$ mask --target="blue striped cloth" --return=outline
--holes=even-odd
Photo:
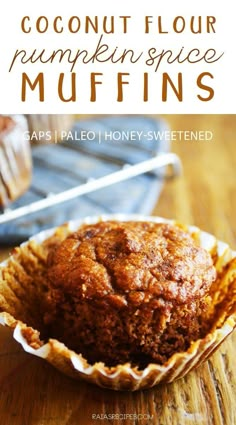
[[[143,116],[125,116],[111,116],[77,121],[71,130],[74,139],[63,143],[50,145],[42,144],[36,146],[32,149],[33,161],[33,176],[30,189],[19,199],[11,205],[12,209],[25,205],[43,198],[50,193],[57,193],[84,183],[91,178],[95,179],[119,170],[124,164],[134,164],[146,160],[159,153],[168,152],[170,149],[169,142],[164,139],[160,141],[148,140],[148,131],[153,135],[158,131],[162,132],[169,128],[164,120]],[[69,220],[87,216],[105,213],[133,213],[150,214],[158,198],[164,181],[154,173],[147,173],[139,176],[80,197],[76,199],[8,223],[0,225],[0,244],[17,244],[43,229],[59,225]],[[82,132],[91,136],[96,133],[95,140],[78,140]],[[140,140],[132,140],[132,135],[139,134]],[[128,141],[126,135],[130,135]],[[118,139],[123,135],[123,139]]]

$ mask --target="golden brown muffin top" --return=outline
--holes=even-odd
[[[198,246],[189,233],[174,225],[161,223],[143,222],[126,222],[108,221],[90,225],[84,225],[66,238],[48,258],[48,276],[51,288],[60,290],[78,300],[95,299],[104,299],[119,307],[131,304],[138,305],[142,302],[147,302],[151,299],[156,298],[180,303],[204,296],[217,275],[210,254],[204,249]]]

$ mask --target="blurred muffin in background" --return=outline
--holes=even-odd
[[[8,116],[4,115],[0,115],[0,208],[3,209],[10,203],[22,195],[29,187],[31,179],[32,165],[30,144],[25,137],[25,132],[28,130],[26,118],[22,115],[14,115]]]
[[[74,115],[68,114],[28,114],[26,116],[28,123],[30,138],[32,145],[39,143],[54,143],[61,142],[65,136],[68,131],[71,130],[74,120]]]

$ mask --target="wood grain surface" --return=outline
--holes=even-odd
[[[80,425],[100,424],[145,425],[149,424],[166,425],[236,425],[236,333],[229,337],[209,361],[182,379],[174,383],[135,393],[115,392],[101,389],[83,382],[78,382],[64,376],[42,360],[25,353],[19,345],[13,340],[11,330],[0,327],[0,425]],[[169,122],[173,130],[207,130],[213,132],[213,141],[173,141],[173,150],[180,155],[184,166],[184,172],[181,177],[166,184],[153,214],[177,219],[183,222],[197,225],[203,229],[212,233],[236,249],[236,116],[200,116],[185,116],[174,115],[165,117]],[[9,252],[1,250],[0,258],[5,258]],[[113,415],[113,419],[105,419],[108,414]]]

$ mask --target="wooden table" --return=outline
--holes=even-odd
[[[120,393],[101,389],[83,382],[76,382],[64,376],[42,360],[26,354],[12,338],[12,334],[8,329],[0,327],[0,425],[69,425],[112,424],[133,425],[137,424],[184,425],[198,424],[235,425],[236,421],[236,333],[229,337],[220,350],[213,355],[208,362],[175,383],[157,387],[153,389],[134,393]],[[211,142],[177,141],[173,142],[173,150],[181,156],[184,166],[183,176],[166,184],[160,199],[153,213],[157,215],[176,218],[184,222],[195,224],[229,243],[232,247],[236,248],[236,224],[235,220],[236,204],[236,186],[235,181],[236,159],[236,116],[173,116],[166,116],[174,130],[212,130],[215,136]],[[93,419],[92,415],[109,414],[131,415],[125,419],[114,419],[109,421],[105,419]],[[139,421],[132,418],[133,414],[140,414]],[[7,255],[7,251],[1,251],[2,258]]]

